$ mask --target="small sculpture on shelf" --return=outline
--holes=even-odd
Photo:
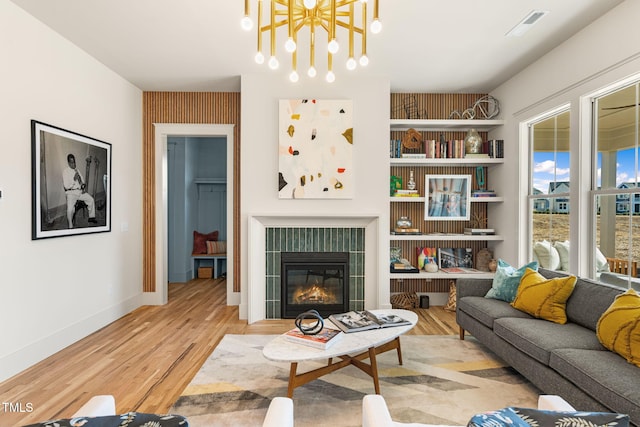
[[[412,227],[412,223],[411,219],[406,216],[401,216],[396,222],[396,228],[402,230],[409,229]]]
[[[416,188],[416,183],[414,177],[414,172],[415,171],[411,170],[409,179],[407,183],[407,189],[410,190],[415,190]]]
[[[486,272],[490,270],[489,264],[493,257],[491,250],[487,248],[483,248],[478,251],[476,255],[476,264],[475,269]]]
[[[471,217],[471,224],[472,228],[479,229],[487,228],[488,220],[486,216],[482,214],[478,213],[474,213]]]

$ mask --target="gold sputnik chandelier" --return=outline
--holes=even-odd
[[[263,24],[263,0],[257,0],[257,52],[254,58],[259,65],[265,62],[265,53],[263,53],[263,34],[269,32],[270,44],[268,66],[272,69],[279,68],[279,62],[276,56],[277,36],[276,30],[281,27],[287,27],[287,38],[283,48],[291,55],[292,70],[289,77],[292,82],[297,82],[299,78],[297,67],[299,49],[298,42],[303,29],[307,30],[304,38],[308,37],[309,53],[309,64],[307,75],[314,78],[317,74],[315,57],[316,49],[316,32],[320,29],[326,31],[327,69],[326,80],[331,83],[336,79],[333,70],[333,58],[340,48],[337,28],[346,29],[339,34],[348,37],[348,58],[345,65],[348,70],[354,70],[358,63],[365,67],[369,61],[366,52],[367,30],[367,0],[270,0],[270,10],[268,14],[268,23]],[[379,9],[378,0],[373,0],[373,18],[370,25],[370,31],[375,34],[381,31],[381,25],[378,14]],[[253,27],[249,6],[251,0],[245,0],[245,9],[241,24],[243,29],[250,31]],[[357,62],[354,54],[356,34],[361,38],[361,52]],[[358,21],[356,14],[356,3],[360,3],[358,14],[362,18]]]

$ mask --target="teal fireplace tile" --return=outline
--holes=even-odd
[[[280,242],[280,247],[277,249],[280,251],[286,251],[287,249],[287,230],[284,228],[279,228]]]
[[[309,252],[313,252],[314,250],[314,229],[308,228],[304,230],[304,243],[305,241],[304,251]]]

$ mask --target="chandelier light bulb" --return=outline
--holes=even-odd
[[[259,64],[263,64],[265,59],[264,54],[263,56],[262,52],[258,51],[255,56],[254,58],[256,63]]]
[[[346,68],[351,71],[355,69],[357,65],[357,64],[356,60],[352,57],[349,57],[348,61],[347,59]]]
[[[382,26],[381,21],[380,23],[379,19],[374,19],[376,20],[372,21],[370,28],[372,33],[375,34],[377,34],[381,32]]]
[[[289,37],[285,43],[285,46],[284,44],[285,49],[288,53],[292,53],[295,52],[297,46],[293,38]]]
[[[369,61],[368,57],[366,55],[362,55],[359,60],[360,65],[364,67],[368,65]]]
[[[326,81],[330,83],[333,83],[335,80],[335,73],[334,75],[333,71],[329,71],[326,76]]]
[[[317,73],[316,68],[312,66],[308,69],[307,73],[308,77],[312,78],[316,77]]]
[[[290,73],[289,78],[292,83],[294,83],[298,82],[299,78],[299,76],[296,70],[294,70]]]
[[[276,57],[275,56],[271,56],[268,62],[268,65],[270,69],[275,70],[279,67],[279,63]]]
[[[317,0],[304,0],[303,3],[306,9],[313,9],[315,8],[317,4]]]
[[[335,54],[338,52],[339,48],[339,44],[335,38],[331,40],[328,45],[328,50],[331,54]]]
[[[249,16],[244,16],[241,20],[241,25],[242,29],[246,31],[250,31],[253,27],[253,22]]]

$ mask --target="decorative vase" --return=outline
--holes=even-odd
[[[424,266],[424,270],[431,273],[434,273],[438,271],[438,267],[436,263],[432,262],[428,263],[427,262]]]
[[[489,262],[488,267],[490,272],[495,272],[497,269],[497,262],[495,259],[491,259]]]
[[[396,224],[397,228],[402,229],[406,229],[411,228],[412,224],[412,221],[406,216],[401,216],[396,222]]]
[[[482,139],[477,131],[473,128],[468,131],[468,132],[464,140],[465,150],[465,154],[477,154],[482,152]]]
[[[415,190],[416,186],[416,183],[414,179],[414,172],[415,171],[411,170],[409,179],[407,183],[407,189],[410,190]]]

